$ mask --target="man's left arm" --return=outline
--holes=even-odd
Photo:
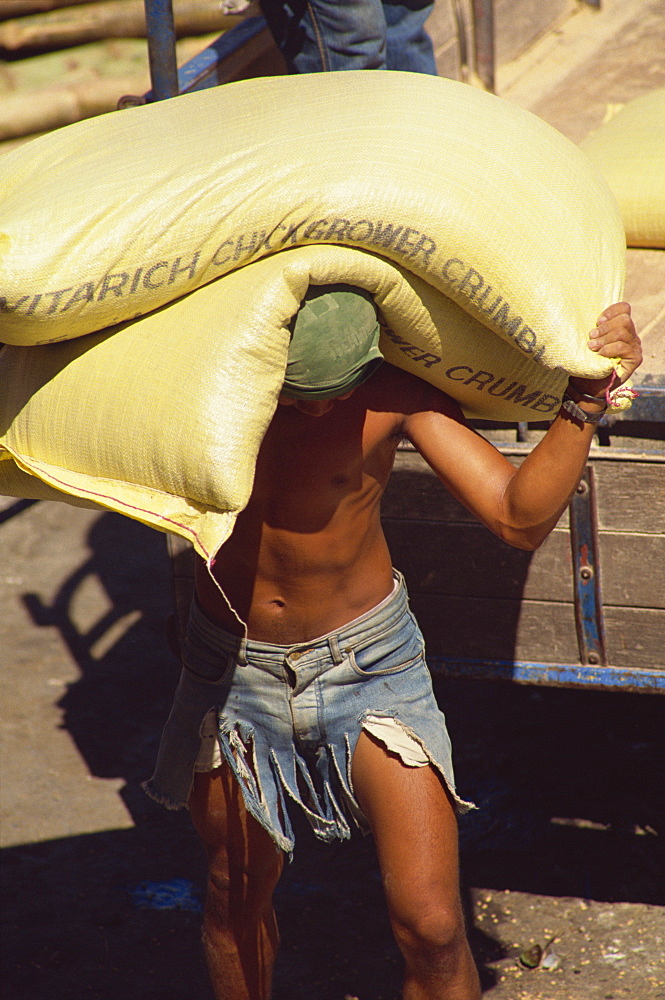
[[[555,525],[570,501],[584,470],[598,417],[603,415],[606,405],[605,394],[612,385],[613,392],[631,376],[642,360],[641,345],[631,317],[630,306],[626,303],[617,303],[605,310],[590,338],[589,348],[607,358],[619,359],[619,368],[613,381],[612,375],[596,380],[571,377],[563,405],[544,437],[527,457],[506,490],[505,501],[511,523],[522,524],[526,537],[534,548],[541,544]],[[566,397],[573,405],[566,409]]]
[[[570,378],[567,395],[571,400],[564,404],[545,435],[517,469],[490,444],[474,432],[463,422],[432,411],[409,417],[404,431],[451,492],[497,535],[510,544],[529,550],[537,548],[548,535],[569,503],[583,473],[597,420],[606,407],[605,393],[611,385],[614,390],[630,377],[642,360],[641,346],[627,303],[617,303],[607,308],[599,319],[595,330],[590,335],[589,348],[603,356],[619,360],[617,375],[598,379]]]

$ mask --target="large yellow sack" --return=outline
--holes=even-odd
[[[382,334],[381,347],[389,361],[437,385],[459,400],[470,415],[508,420],[549,420],[557,411],[568,375],[559,370],[550,371],[490,331],[422,280],[369,252],[334,246],[310,246],[279,253],[236,271],[145,317],[108,330],[61,343],[34,347],[4,347],[0,360],[0,494],[66,498],[115,510],[151,525],[189,538],[203,557],[209,558],[230,533],[235,516],[249,500],[257,451],[275,407],[283,379],[289,340],[288,324],[310,284],[351,283],[371,291],[390,329]]]
[[[73,494],[66,494],[33,475],[25,472],[13,461],[1,461],[8,457],[8,453],[0,452],[0,496],[52,501],[65,502],[69,505],[85,508],[102,510],[106,509],[103,505],[81,498]]]
[[[625,245],[616,202],[583,153],[549,125],[502,99],[457,82],[418,74],[349,72],[249,80],[74,124],[11,152],[0,163],[0,341],[19,345],[38,344],[82,335],[145,313],[255,259],[306,244],[347,244],[391,259],[448,296],[504,338],[545,365],[592,375],[606,374],[609,364],[586,349],[586,336],[604,305],[621,298]]]
[[[599,172],[605,177],[619,204],[629,246],[638,247],[665,248],[665,88],[644,95],[623,106],[598,129],[582,142],[581,146]]]

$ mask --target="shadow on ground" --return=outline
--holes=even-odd
[[[207,1000],[211,998],[199,942],[200,907],[204,884],[203,856],[184,813],[169,813],[145,798],[139,785],[150,773],[177,676],[177,665],[163,638],[166,617],[171,611],[163,537],[116,515],[102,515],[91,530],[89,560],[64,586],[48,608],[37,593],[24,597],[36,623],[57,627],[82,673],[60,702],[64,723],[94,776],[123,778],[123,797],[136,827],[8,848],[3,853],[3,995],[12,1000],[119,1000]],[[458,786],[483,808],[461,821],[463,884],[467,901],[475,886],[612,901],[664,903],[658,832],[664,829],[658,809],[663,776],[656,773],[663,758],[662,701],[654,696],[526,688],[500,683],[438,678],[435,686],[454,738]],[[389,932],[371,842],[358,836],[349,843],[324,847],[297,821],[298,851],[277,892],[283,944],[276,980],[274,1000],[341,1000],[347,993],[365,1000],[394,1000],[399,993],[400,963]],[[99,577],[114,610],[88,634],[82,635],[73,623],[71,605],[79,583],[90,573]],[[503,955],[495,939],[474,931],[473,945],[481,967]],[[121,620],[132,624],[98,657],[90,652],[102,633]]]

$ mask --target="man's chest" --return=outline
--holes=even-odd
[[[314,506],[336,505],[344,498],[360,497],[377,488],[382,491],[390,475],[398,440],[391,423],[387,420],[376,419],[376,415],[347,412],[334,419],[309,417],[273,422],[262,444],[257,464],[253,497],[254,501],[300,505],[304,502]]]

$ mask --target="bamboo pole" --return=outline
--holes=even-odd
[[[14,94],[0,100],[0,141],[17,138],[23,135],[49,131],[89,117],[115,110],[120,97],[127,93],[140,94],[149,89],[149,75],[147,71],[142,74],[125,78],[102,78],[40,92],[36,101],[34,94]]]
[[[12,53],[37,49],[43,50],[63,48],[108,38],[129,37],[146,37],[144,0],[98,0],[98,2],[54,10],[45,13],[12,19],[0,24],[0,48]],[[241,15],[221,13],[220,0],[174,0],[175,31],[177,36],[198,35],[225,30],[238,23],[251,9]]]
[[[137,74],[147,67],[147,51],[145,39],[109,39],[72,48],[47,52],[25,58],[5,61],[0,68],[0,96],[16,93],[38,92],[55,86],[68,85],[78,79],[101,76],[127,76]],[[218,32],[196,40],[196,44],[188,47],[195,54],[207,45],[206,40],[217,38]],[[177,45],[182,46],[191,40],[181,40]]]
[[[0,0],[0,20],[28,15],[40,12],[44,12],[63,7],[83,4],[89,2],[89,0]]]
[[[27,135],[49,131],[88,117],[114,110],[120,98],[127,94],[141,95],[150,88],[150,79],[145,42],[137,40],[110,40],[59,53],[48,53],[12,64],[7,71],[13,74],[8,81],[9,87],[0,97],[0,142],[9,142]],[[183,39],[177,43],[178,62],[187,62],[219,36],[215,34]],[[49,82],[43,83],[47,73]]]

